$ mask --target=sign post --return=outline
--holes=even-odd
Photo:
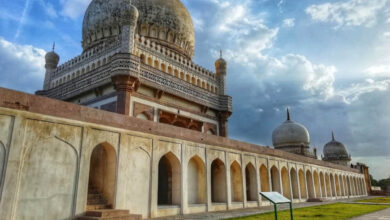
[[[284,204],[288,203],[290,207],[290,216],[291,220],[293,220],[292,202],[292,201],[284,197],[284,196],[277,192],[260,192],[260,195],[269,200],[272,204],[273,202],[275,215],[275,220],[278,220],[277,209],[277,205],[280,204]]]

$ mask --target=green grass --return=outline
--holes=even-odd
[[[368,199],[361,200],[357,200],[356,202],[360,202],[375,203],[389,203],[390,205],[390,197],[380,197],[376,198]]]
[[[294,220],[342,220],[354,217],[388,208],[390,208],[390,206],[384,205],[375,205],[353,204],[336,203],[334,204],[324,205],[302,208],[298,208],[293,210],[294,216]],[[251,216],[236,218],[231,219],[252,220],[274,220],[274,212],[267,213]],[[290,220],[290,212],[286,210],[278,212],[278,220]]]

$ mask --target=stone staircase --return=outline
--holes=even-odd
[[[128,210],[120,210],[112,209],[112,206],[108,204],[107,200],[106,200],[101,192],[95,187],[89,186],[86,211],[83,216],[79,216],[74,219],[79,220],[142,220],[142,216],[138,215],[130,214]]]
[[[98,210],[107,209],[111,209],[112,207],[113,206],[109,205],[103,195],[97,188],[93,187],[90,186],[88,190],[87,208],[85,209],[88,211]]]
[[[100,210],[88,211],[82,216],[77,217],[76,220],[142,220],[142,216],[140,215],[129,214],[129,210],[120,210],[110,209],[106,209],[104,210]]]

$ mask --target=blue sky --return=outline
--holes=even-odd
[[[194,21],[196,34],[196,49],[194,61],[212,70],[219,49],[223,49],[225,58],[228,62],[228,92],[234,99],[234,113],[229,122],[231,138],[264,145],[272,145],[271,136],[273,129],[285,120],[285,109],[290,106],[293,120],[305,125],[309,130],[311,137],[311,145],[317,147],[320,153],[325,143],[329,141],[331,130],[335,131],[336,139],[344,143],[355,161],[360,161],[367,164],[375,178],[384,178],[390,176],[390,90],[390,0],[226,0],[182,0],[190,12]],[[0,0],[0,86],[32,93],[42,87],[44,72],[44,56],[54,41],[62,63],[81,52],[81,32],[83,13],[91,0],[16,0],[10,1]]]

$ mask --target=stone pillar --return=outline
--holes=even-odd
[[[338,195],[337,197],[337,187],[335,181],[335,175],[333,175],[333,186],[335,187],[331,187],[335,198],[337,199]]]
[[[302,200],[301,191],[300,187],[301,189],[301,185],[299,175],[299,170],[296,164],[295,165],[296,174],[298,189],[298,194],[300,203]]]
[[[325,188],[324,192],[325,190],[325,198],[329,198],[328,197],[327,194],[328,196],[327,192],[327,188],[325,176],[327,175],[323,174],[324,190]]]
[[[129,116],[130,114],[130,98],[132,93],[137,91],[139,85],[139,81],[138,78],[128,75],[115,75],[111,77],[114,87],[117,92],[117,101],[116,112],[120,114],[123,114]]]
[[[261,206],[262,196],[260,195],[261,189],[261,180],[259,168],[258,158],[256,156],[255,159],[255,164],[256,176],[256,180],[258,184],[257,183],[257,188],[258,202],[258,206]]]
[[[219,122],[219,136],[226,137],[228,136],[228,119],[232,113],[223,111],[224,112],[219,112],[218,118]]]

